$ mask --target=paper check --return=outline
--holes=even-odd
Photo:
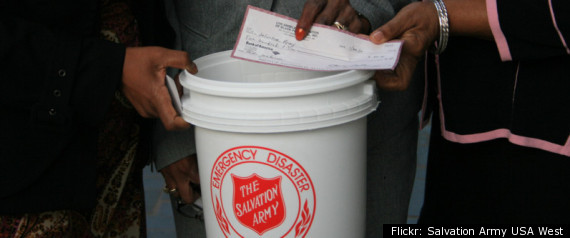
[[[325,71],[331,71],[357,69],[375,70],[380,69],[394,69],[398,61],[403,41],[393,41],[378,45],[371,42],[366,38],[329,26],[314,24],[305,39],[299,42],[295,38],[295,29],[297,20],[252,6],[248,6],[237,41],[232,52],[232,57],[262,63],[310,70]]]

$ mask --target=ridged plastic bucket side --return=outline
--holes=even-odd
[[[183,107],[183,116],[186,120],[194,125],[210,129],[235,132],[256,133],[264,133],[307,130],[337,125],[361,118],[375,110],[378,105],[374,83],[368,80],[372,75],[372,71],[317,72],[265,65],[229,58],[229,52],[223,52],[200,58],[195,61],[200,71],[196,76],[186,73],[181,75],[180,79],[185,91],[182,101]]]

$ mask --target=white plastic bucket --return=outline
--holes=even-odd
[[[366,115],[375,110],[378,104],[374,84],[370,79],[371,71],[316,72],[259,64],[231,58],[230,51],[205,56],[195,61],[199,70],[197,75],[182,74],[180,80],[185,92],[182,100],[183,118],[196,126],[195,133],[207,235],[212,237],[364,237],[366,192]]]

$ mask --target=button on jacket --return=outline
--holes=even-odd
[[[108,42],[98,38],[97,22],[99,18],[98,1],[79,0],[47,1],[20,0],[0,2],[0,77],[2,84],[0,88],[1,117],[0,128],[0,214],[31,212],[60,209],[85,209],[90,207],[95,199],[95,164],[97,137],[97,126],[102,120],[121,79],[125,50],[124,46]]]

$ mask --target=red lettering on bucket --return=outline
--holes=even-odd
[[[213,170],[214,175],[212,179],[212,186],[217,187],[215,188],[220,188],[221,178],[225,171],[234,164],[241,161],[248,160],[254,160],[258,150],[250,149],[243,149],[241,150],[234,150],[226,152],[217,162]]]
[[[295,182],[300,192],[312,190],[305,175],[301,170],[295,163],[291,162],[285,157],[283,157],[274,153],[269,153],[266,161],[271,164],[273,164],[283,171],[284,173],[289,175]]]
[[[258,146],[239,146],[227,150],[219,155],[212,165],[210,179],[210,193],[214,214],[223,235],[218,237],[268,237],[297,238],[306,236],[314,219],[316,204],[314,185],[308,173],[298,161],[276,150]]]
[[[283,198],[281,190],[281,176],[273,178],[264,178],[254,173],[248,177],[244,177],[236,176],[231,174],[234,186],[234,196],[233,200],[234,208],[234,213],[237,217],[238,221],[247,227],[253,230],[260,235],[264,234],[265,232],[278,226],[283,222],[286,216],[284,207],[278,205],[283,203]]]

